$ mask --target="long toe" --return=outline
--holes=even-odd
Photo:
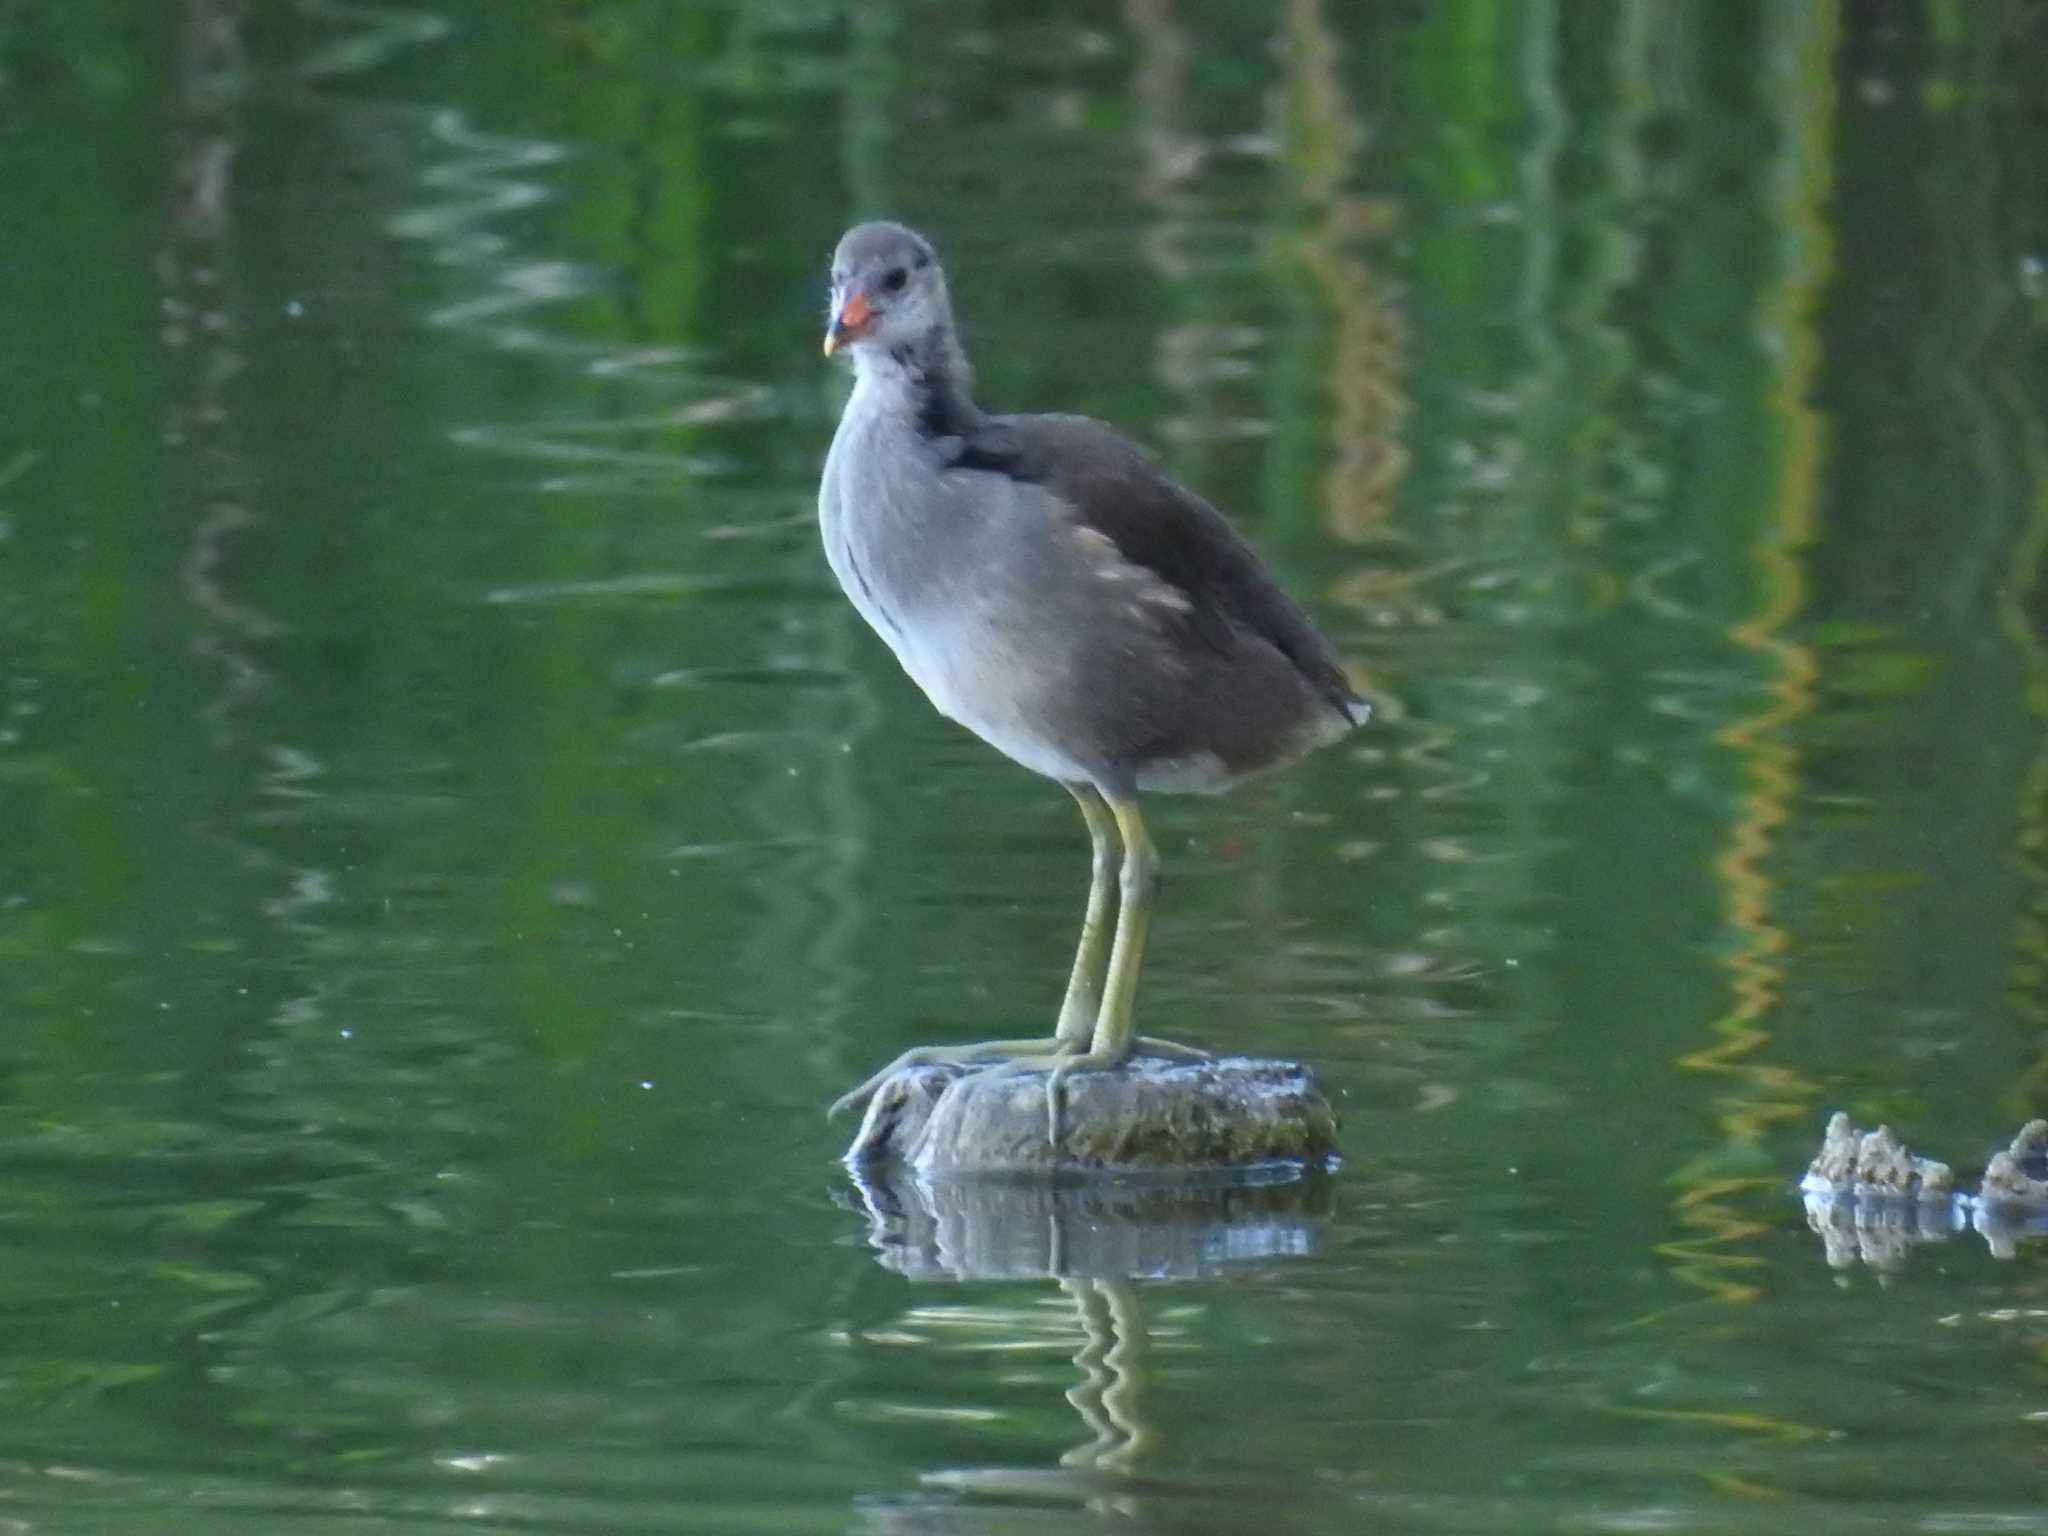
[[[1161,1038],[1142,1035],[1135,1037],[1133,1054],[1150,1055],[1181,1061],[1210,1061],[1215,1059],[1213,1052]]]
[[[906,1051],[832,1104],[827,1111],[828,1121],[870,1097],[892,1076],[915,1067],[937,1065],[972,1067],[1006,1059],[1057,1060],[1056,1053],[1067,1050],[1069,1046],[1056,1039],[1016,1039],[988,1041],[960,1045],[919,1047]]]
[[[856,1107],[876,1092],[884,1082],[899,1072],[916,1066],[928,1064],[934,1059],[934,1048],[915,1048],[902,1054],[831,1104],[826,1113],[828,1122],[844,1112]]]
[[[859,1105],[871,1096],[895,1069],[891,1067],[873,1076],[852,1090],[832,1102],[825,1113],[828,1122]]]

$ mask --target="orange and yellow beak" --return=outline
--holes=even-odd
[[[830,357],[841,347],[865,334],[872,325],[875,315],[867,295],[859,290],[853,290],[841,302],[832,317],[823,341],[823,353]]]

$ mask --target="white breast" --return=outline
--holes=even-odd
[[[972,476],[970,496],[960,477],[948,477],[910,420],[865,400],[857,387],[828,454],[820,491],[820,526],[828,561],[849,599],[936,708],[1018,762],[1043,774],[1069,780],[1088,777],[1040,725],[1035,701],[1064,685],[1056,649],[1049,654],[1041,635],[1025,657],[1023,640],[996,617],[1031,612],[1028,596],[1003,587],[1030,581],[1032,541],[1053,535],[1054,512],[1045,493],[991,476]],[[1010,558],[990,558],[997,542]]]

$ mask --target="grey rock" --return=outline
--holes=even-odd
[[[878,1088],[847,1157],[849,1165],[898,1165],[922,1177],[1213,1172],[1327,1165],[1337,1151],[1337,1118],[1307,1069],[1290,1062],[1233,1058],[1189,1063],[1137,1058],[1116,1071],[1080,1073],[1066,1079],[1058,1142],[1049,1140],[1044,1074],[974,1071],[952,1066],[915,1066],[888,1079]]]
[[[1828,1122],[1822,1147],[1810,1165],[1805,1186],[1810,1190],[1820,1185],[1833,1190],[1945,1199],[1953,1187],[1953,1173],[1947,1164],[1913,1155],[1885,1124],[1870,1132],[1857,1131],[1846,1114],[1837,1111]]]
[[[2048,1120],[2036,1120],[2025,1124],[2007,1150],[1994,1155],[1987,1164],[1982,1183],[1982,1195],[1985,1200],[2012,1206],[2048,1209],[2048,1179],[2041,1175],[2048,1170]]]

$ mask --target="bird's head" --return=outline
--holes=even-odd
[[[845,347],[885,352],[907,347],[918,348],[938,331],[951,331],[951,314],[944,276],[928,241],[902,225],[879,221],[860,224],[846,232],[835,250],[831,271],[831,313],[822,349],[828,356]]]

